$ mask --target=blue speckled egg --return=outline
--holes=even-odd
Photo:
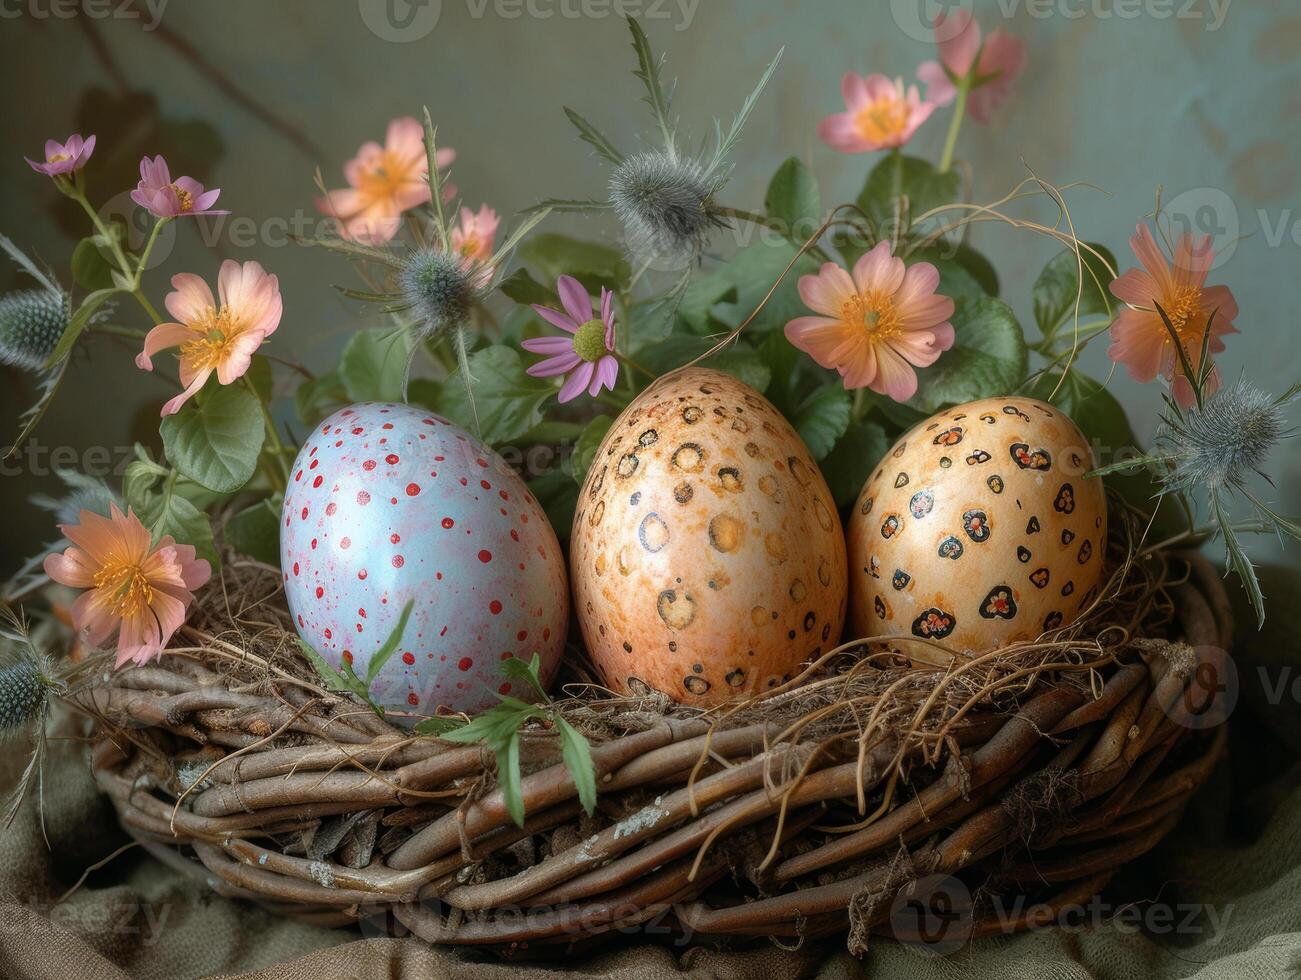
[[[545,513],[519,477],[493,451],[453,423],[414,406],[366,402],[343,409],[321,423],[303,445],[291,473],[282,516],[281,557],[286,597],[300,635],[335,667],[348,660],[358,675],[365,678],[369,660],[393,631],[408,600],[415,603],[401,643],[371,686],[372,697],[387,710],[423,715],[442,707],[472,713],[497,703],[496,693],[528,698],[528,692],[500,672],[501,661],[513,656],[525,660],[538,653],[544,682],[550,682],[560,661],[568,619],[568,586],[563,554]]]

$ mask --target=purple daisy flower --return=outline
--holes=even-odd
[[[529,376],[548,377],[569,374],[558,395],[559,403],[569,402],[585,390],[594,398],[603,387],[613,391],[618,376],[619,364],[615,354],[615,333],[611,290],[602,287],[599,318],[595,317],[589,292],[574,278],[563,274],[557,281],[557,290],[565,310],[561,311],[535,304],[531,306],[542,318],[571,335],[525,339],[520,346],[531,352],[549,356],[527,369]]]
[[[39,163],[29,158],[24,158],[33,170],[51,177],[78,171],[84,167],[93,153],[96,141],[95,134],[84,140],[80,134],[72,134],[63,145],[54,140],[47,140],[44,150],[44,163]]]
[[[141,180],[131,194],[132,201],[158,217],[167,218],[205,214],[228,214],[229,211],[211,209],[220,194],[220,189],[205,190],[202,184],[189,177],[179,177],[173,182],[165,159],[160,155],[151,160],[147,157],[143,158],[140,165]]]

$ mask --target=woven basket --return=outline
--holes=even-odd
[[[561,704],[589,734],[600,801],[595,815],[583,814],[554,732],[539,727],[523,735],[525,826],[513,824],[495,784],[492,753],[400,731],[354,700],[322,690],[299,655],[270,568],[236,602],[216,584],[169,655],[152,665],[102,675],[78,695],[98,721],[93,770],[131,836],[156,857],[228,894],[315,922],[413,933],[429,942],[536,951],[630,930],[694,938],[847,934],[851,950],[861,951],[874,932],[916,941],[936,940],[932,911],[959,908],[940,922],[943,941],[1033,925],[1028,913],[988,915],[997,896],[1026,896],[1036,917],[1095,895],[1117,868],[1153,847],[1169,831],[1222,752],[1225,739],[1212,702],[1188,711],[1199,670],[1230,645],[1231,624],[1220,579],[1194,554],[1157,554],[1131,564],[1149,569],[1127,626],[941,667],[909,660],[887,643],[862,644],[827,657],[791,684],[748,704],[706,712],[674,706],[665,699],[621,700],[582,693]]]

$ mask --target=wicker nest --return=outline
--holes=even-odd
[[[1206,562],[1194,554],[1157,553],[1115,561],[1111,586],[1084,621],[1054,635],[971,659],[905,656],[887,639],[841,648],[783,687],[749,702],[707,712],[678,706],[659,696],[616,698],[572,679],[560,709],[591,741],[600,795],[595,814],[583,813],[554,732],[538,727],[523,736],[525,826],[514,825],[495,782],[493,755],[479,746],[455,745],[395,728],[358,702],[323,690],[297,651],[275,570],[231,560],[168,655],[153,665],[97,675],[76,697],[98,721],[93,770],[128,831],[151,854],[227,893],[312,921],[413,933],[429,942],[538,950],[636,930],[697,938],[847,934],[856,953],[874,932],[925,940],[938,882],[942,907],[960,910],[941,921],[945,939],[1027,927],[1029,913],[990,915],[998,896],[1025,896],[1035,916],[1092,897],[1121,865],[1152,848],[1171,828],[1224,749],[1224,727],[1187,707],[1215,690],[1193,692],[1202,667],[1229,646],[1231,625],[1221,581]]]

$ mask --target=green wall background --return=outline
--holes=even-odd
[[[362,140],[382,137],[387,119],[430,106],[443,142],[459,152],[454,178],[468,204],[489,203],[507,216],[546,196],[600,196],[603,170],[565,122],[561,105],[578,107],[625,149],[652,137],[617,9],[636,11],[680,82],[677,104],[686,131],[703,137],[713,116],[728,118],[778,47],[786,54],[744,137],[727,203],[758,207],[769,175],[787,155],[799,155],[817,171],[826,203],[852,199],[874,158],[837,155],[815,139],[816,121],[839,108],[838,79],[845,70],[910,76],[935,50],[919,24],[926,0],[450,0],[416,9],[399,0],[181,2],[131,6],[120,0],[0,0],[0,77],[8,97],[0,121],[0,230],[63,273],[82,224],[21,158],[76,129],[100,137],[91,179],[96,202],[131,189],[142,152],[159,152],[223,191],[221,203],[246,220],[207,239],[184,221],[150,290],[160,300],[171,273],[191,270],[212,279],[222,258],[257,259],[281,277],[286,313],[272,348],[324,369],[358,322],[359,310],[327,286],[350,278],[342,262],[286,241],[289,223],[314,219],[312,173],[318,164],[331,186]],[[1212,277],[1231,285],[1241,306],[1240,329],[1220,361],[1229,378],[1244,370],[1260,385],[1279,392],[1298,379],[1298,302],[1301,298],[1301,4],[1272,0],[974,0],[984,27],[1001,26],[1027,40],[1030,62],[1011,99],[988,128],[967,122],[958,151],[973,166],[976,201],[1003,195],[1030,168],[1052,182],[1091,181],[1105,192],[1076,191],[1070,199],[1080,236],[1106,243],[1127,267],[1127,238],[1163,186],[1175,212],[1234,248]],[[83,465],[103,466],[85,447],[105,447],[115,461],[133,438],[156,430],[156,406],[169,392],[164,382],[134,370],[130,351],[99,340],[94,362],[82,358],[38,436],[42,461],[7,465],[0,477],[0,564],[9,569],[51,534],[47,518],[24,501],[31,491],[59,488],[45,469],[57,447]],[[1030,325],[1029,285],[1054,246],[1027,233],[986,225],[973,239],[998,265],[1005,297]],[[1301,456],[1292,442],[1272,462],[1277,490],[1264,488],[1286,513],[1301,513]],[[1159,394],[1118,374],[1109,382],[1141,437],[1152,432]],[[0,368],[0,417],[11,418],[31,399],[30,378]],[[948,122],[946,112],[922,128],[910,151],[936,157]],[[573,231],[614,238],[614,229],[592,219],[572,219]],[[1106,376],[1101,342],[1084,357],[1090,374]],[[1256,539],[1253,554],[1276,559],[1278,542]],[[407,29],[385,14],[386,6],[414,18]],[[1042,202],[1026,213],[1052,218]],[[0,287],[19,282],[6,267]]]

